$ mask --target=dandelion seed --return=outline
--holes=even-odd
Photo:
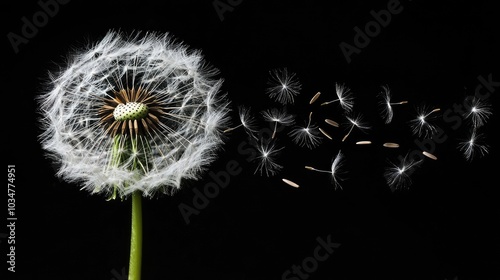
[[[274,123],[274,127],[273,131],[272,138],[274,138],[276,133],[278,123],[287,126],[292,125],[294,122],[294,116],[292,115],[287,114],[286,110],[284,108],[282,109],[280,109],[274,108],[263,111],[262,114],[263,116],[266,121]]]
[[[223,143],[220,130],[228,120],[228,103],[223,95],[218,94],[223,81],[212,78],[218,73],[206,64],[199,52],[190,52],[185,46],[175,43],[168,34],[162,35],[151,33],[126,38],[117,32],[108,32],[102,40],[87,50],[74,56],[66,69],[51,78],[52,90],[38,98],[43,116],[40,121],[44,131],[40,136],[41,144],[51,157],[61,164],[57,175],[72,182],[81,182],[85,190],[114,198],[117,194],[123,197],[138,192],[146,197],[158,192],[172,194],[181,187],[181,180],[199,178],[203,169],[215,158],[215,153]]]
[[[322,103],[321,105],[326,105],[330,104],[334,102],[339,102],[344,111],[350,113],[353,107],[353,101],[354,99],[351,92],[349,88],[342,84],[335,83],[337,84],[335,86],[336,90],[336,94],[338,98],[333,100]]]
[[[295,188],[299,188],[299,185],[292,181],[284,178],[283,177],[282,181],[291,186]]]
[[[384,143],[383,146],[389,148],[399,148],[399,144],[395,143]]]
[[[329,139],[332,140],[334,139],[325,131],[321,128],[318,128],[321,133]]]
[[[334,121],[329,119],[325,119],[325,122],[330,125],[335,127],[339,127],[339,124],[338,123]]]
[[[309,103],[310,104],[312,104],[320,97],[321,93],[322,92],[317,92],[311,99]]]
[[[312,111],[309,115],[308,121],[304,127],[297,126],[292,130],[290,131],[289,136],[292,137],[292,141],[296,144],[302,147],[306,146],[307,148],[312,149],[316,147],[321,143],[321,139],[318,132],[318,126],[311,124],[312,118]]]
[[[434,155],[428,152],[424,151],[423,150],[422,154],[427,157],[434,160],[437,160],[437,157]]]
[[[380,103],[382,108],[382,115],[384,119],[386,124],[390,123],[392,121],[393,115],[393,111],[392,106],[397,105],[405,104],[409,102],[405,101],[395,102],[391,102],[391,93],[389,88],[387,85],[383,86],[382,87],[382,92],[378,95],[380,95],[382,99]]]
[[[305,166],[306,169],[313,171],[331,174],[332,178],[332,184],[334,184],[336,190],[338,188],[342,189],[342,188],[339,182],[343,180],[340,176],[340,174],[345,173],[341,171],[344,164],[344,157],[340,150],[334,159],[333,158],[332,164],[330,170],[325,170],[317,169],[313,167],[309,166]]]
[[[482,157],[489,153],[489,149],[488,145],[484,144],[484,134],[478,134],[474,128],[471,133],[471,137],[467,140],[459,143],[458,148],[463,154],[466,160],[470,161],[477,157]]]
[[[352,131],[354,127],[356,127],[362,131],[370,128],[370,127],[363,123],[363,117],[359,114],[353,117],[347,117],[350,123],[350,128],[348,132],[344,137],[342,140],[342,142],[344,142],[350,134]]]
[[[464,118],[471,119],[474,128],[478,128],[484,125],[492,114],[491,105],[484,100],[476,97],[466,99],[466,103],[468,110],[464,115]]]
[[[294,104],[294,97],[300,93],[301,88],[301,84],[297,78],[295,73],[290,73],[286,67],[281,69],[277,69],[270,71],[270,79],[268,82],[269,86],[266,91],[268,95],[276,101],[282,104]]]
[[[417,108],[417,112],[418,112],[417,118],[416,118],[410,122],[412,129],[413,134],[420,136],[429,137],[433,135],[437,132],[436,126],[428,121],[428,118],[430,118],[430,115],[441,110],[438,108],[429,111],[424,108]]]
[[[393,192],[398,189],[407,189],[411,184],[411,175],[416,167],[423,161],[421,160],[415,161],[417,160],[410,159],[407,154],[401,161],[399,165],[392,163],[390,167],[386,168],[384,175],[387,183]]]
[[[257,158],[258,164],[255,170],[254,174],[259,172],[262,177],[265,172],[267,177],[273,176],[282,170],[283,166],[277,163],[276,162],[276,158],[284,147],[278,148],[275,146],[274,142],[268,141],[261,141],[261,143],[257,145],[258,154]]]
[[[254,132],[256,132],[255,120],[252,114],[251,113],[250,109],[243,106],[239,106],[238,109],[240,124],[236,126],[231,128],[228,128],[223,132],[226,133],[236,129],[240,127],[242,127],[246,130],[248,134],[253,135]]]
[[[359,141],[355,143],[358,145],[365,145],[372,144],[372,142],[370,141]]]

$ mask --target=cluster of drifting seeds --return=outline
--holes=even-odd
[[[238,107],[239,118],[240,122],[237,126],[226,129],[225,133],[238,128],[243,128],[251,140],[258,154],[255,172],[261,175],[272,176],[277,175],[284,167],[276,161],[283,148],[277,145],[278,127],[289,127],[287,135],[295,145],[309,149],[314,149],[324,142],[334,140],[328,130],[319,126],[313,119],[314,111],[309,111],[308,118],[301,124],[296,124],[296,116],[287,112],[286,106],[295,104],[295,98],[301,93],[301,84],[296,74],[291,72],[286,68],[271,70],[266,92],[271,99],[280,104],[281,108],[271,108],[260,112],[263,120],[270,123],[273,130],[269,139],[265,139],[259,132],[256,119],[250,108],[243,106]],[[490,105],[486,101],[474,97],[466,100],[467,105],[467,112],[461,117],[471,120],[471,138],[459,143],[458,149],[462,152],[467,160],[471,160],[476,155],[483,156],[488,153],[488,147],[479,142],[484,136],[476,131],[484,125],[492,113]],[[372,128],[365,122],[362,114],[354,111],[354,96],[350,88],[343,84],[335,83],[335,98],[320,103],[320,107],[337,104],[346,122],[341,124],[330,118],[322,120],[326,126],[332,129],[338,129],[345,126],[347,131],[341,141],[346,141],[354,129],[364,132]],[[408,154],[400,157],[400,163],[392,163],[385,169],[384,176],[388,185],[392,190],[408,188],[411,183],[410,176],[422,162],[422,157],[416,159]],[[414,136],[428,139],[433,137],[439,131],[435,121],[441,108],[427,107],[416,107],[416,116],[407,123]],[[380,115],[386,125],[391,123],[394,116],[394,106],[409,104],[406,100],[393,101],[389,86],[383,85],[378,95]],[[306,170],[330,174],[332,183],[336,189],[342,189],[341,183],[345,157],[340,148],[333,158],[329,169],[320,169],[310,166],[305,166]],[[322,96],[321,92],[316,92],[309,101],[309,105],[317,104]],[[392,150],[400,147],[399,143],[387,142],[381,145]],[[437,157],[428,151],[420,151],[421,155],[436,161]],[[300,185],[289,179],[283,178],[283,182],[297,189]],[[359,140],[355,145],[372,145],[370,140]]]

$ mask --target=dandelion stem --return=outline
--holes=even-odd
[[[128,280],[141,280],[142,249],[142,196],[141,192],[137,191],[132,194],[132,212],[131,235],[130,255],[129,270],[129,275]]]

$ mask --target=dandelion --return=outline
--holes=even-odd
[[[426,151],[422,151],[422,154],[427,157],[434,160],[437,160],[437,157],[433,154],[430,153]]]
[[[473,129],[470,138],[467,140],[459,143],[458,148],[463,154],[466,160],[470,161],[476,157],[476,156],[480,157],[484,156],[489,153],[489,148],[484,142],[484,134],[478,134],[475,129]]]
[[[389,148],[399,148],[399,144],[395,143],[387,142],[388,143],[384,143],[383,146]]]
[[[463,115],[467,119],[471,119],[474,128],[478,128],[484,125],[488,119],[492,114],[491,106],[485,100],[474,97],[466,99],[467,103],[466,102],[468,111]]]
[[[339,124],[336,122],[330,119],[325,119],[325,123],[329,124],[330,125],[335,127],[339,127]]]
[[[414,119],[410,121],[411,128],[414,135],[422,136],[427,137],[434,135],[437,131],[437,129],[435,125],[430,122],[429,121],[430,115],[436,112],[440,111],[440,109],[436,108],[430,111],[425,108],[417,108],[417,117]]]
[[[127,37],[111,30],[98,43],[75,55],[64,70],[51,76],[50,91],[38,98],[42,116],[40,121],[43,132],[40,136],[41,143],[48,156],[59,163],[58,176],[71,182],[81,183],[82,188],[94,194],[102,194],[112,199],[118,195],[124,199],[132,195],[132,231],[129,279],[139,279],[141,258],[141,197],[160,192],[170,195],[180,188],[182,180],[199,178],[208,164],[215,159],[216,152],[224,141],[219,130],[227,122],[228,102],[218,94],[223,80],[215,79],[217,71],[206,65],[199,51],[190,51],[180,43],[175,43],[169,34],[145,33]]]
[[[252,114],[251,113],[250,109],[244,106],[239,106],[238,109],[238,113],[240,122],[237,126],[225,129],[224,133],[232,131],[240,127],[243,127],[247,133],[248,134],[253,136],[253,133],[257,131],[256,130],[255,120]]]
[[[290,131],[289,136],[292,137],[292,141],[296,144],[302,147],[306,146],[307,148],[312,149],[318,146],[321,142],[321,138],[318,132],[318,126],[311,124],[312,116],[312,111],[309,115],[308,121],[304,127],[297,126],[292,130]]]
[[[326,131],[319,127],[320,128],[318,128],[321,133],[326,137],[331,140],[333,140],[332,136],[327,133]]]
[[[296,183],[290,180],[283,178],[282,181],[287,184],[295,188],[299,188],[300,186]]]
[[[297,78],[295,73],[290,73],[286,67],[281,69],[277,69],[270,71],[270,78],[268,82],[269,86],[266,91],[268,95],[276,101],[282,104],[294,104],[294,97],[300,93],[301,87],[300,81]]]
[[[340,174],[345,173],[341,170],[344,164],[345,159],[340,150],[333,160],[332,163],[330,170],[325,170],[317,169],[313,167],[309,166],[305,166],[306,169],[318,172],[329,173],[331,174],[332,178],[332,184],[334,184],[336,190],[338,188],[342,189],[342,188],[339,182],[343,180],[340,176]]]
[[[273,141],[261,141],[257,145],[258,157],[257,155],[258,164],[255,170],[254,174],[259,172],[262,177],[265,172],[267,177],[273,176],[282,170],[283,166],[277,163],[276,162],[276,158],[284,147],[277,148]]]
[[[387,183],[393,192],[398,189],[407,189],[411,184],[411,175],[414,171],[417,166],[423,161],[421,160],[416,160],[410,159],[407,154],[401,161],[399,165],[392,163],[390,167],[386,168],[384,175]]]
[[[386,124],[390,123],[392,121],[393,115],[393,111],[392,106],[397,105],[405,104],[409,102],[406,101],[394,102],[391,101],[391,93],[389,88],[386,84],[385,86],[382,86],[382,90],[379,95],[380,95],[382,100],[381,100],[380,104],[382,108],[382,115],[384,119]]]
[[[309,103],[310,104],[312,104],[320,97],[321,93],[322,92],[317,92],[311,99]]]
[[[356,127],[361,130],[365,130],[371,128],[365,124],[364,124],[362,115],[358,114],[353,117],[347,117],[347,118],[350,123],[350,128],[348,132],[344,137],[342,140],[342,142],[344,142],[350,134],[352,131],[354,127]]]
[[[277,129],[277,125],[280,124],[287,126],[292,125],[294,122],[294,117],[293,115],[289,115],[283,107],[283,109],[271,108],[273,109],[268,109],[262,112],[263,117],[266,121],[274,123],[274,127],[272,137],[270,138],[274,138],[276,134]]]
[[[339,102],[342,108],[347,112],[351,112],[352,109],[354,104],[353,105],[353,100],[354,100],[351,92],[350,89],[343,84],[338,84],[337,82],[335,86],[336,90],[337,99],[336,99],[322,103],[321,105],[327,105],[334,102]]]

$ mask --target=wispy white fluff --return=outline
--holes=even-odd
[[[349,113],[352,111],[354,104],[354,98],[350,88],[349,88],[343,84],[336,83],[335,86],[335,90],[337,97],[338,98],[330,101],[324,102],[320,105],[327,105],[334,102],[339,102],[342,108],[344,109],[345,113]]]
[[[277,163],[276,159],[283,148],[283,147],[278,148],[273,140],[269,141],[261,139],[260,143],[256,143],[256,147],[258,152],[258,155],[256,159],[258,163],[256,168],[254,174],[259,172],[262,177],[264,174],[268,177],[275,175],[283,169],[283,166]]]
[[[290,104],[294,103],[294,97],[300,94],[301,86],[300,82],[297,77],[295,73],[289,72],[287,68],[281,68],[270,71],[270,77],[268,83],[268,87],[266,90],[267,94],[276,101],[282,104]]]
[[[413,159],[407,154],[400,162],[399,164],[393,163],[391,162],[389,167],[386,168],[384,174],[387,183],[393,192],[399,189],[408,189],[412,182],[410,175],[415,171],[415,168],[419,166],[422,162],[422,160],[417,160]]]
[[[465,100],[467,107],[467,112],[463,115],[467,119],[472,119],[472,124],[474,128],[478,128],[484,125],[492,114],[492,110],[491,106],[485,99],[481,99],[476,97],[471,97]]]
[[[431,137],[437,132],[437,128],[435,124],[431,122],[433,118],[432,114],[441,110],[438,108],[431,110],[427,107],[420,107],[416,109],[417,113],[417,117],[410,121],[410,125],[412,129],[412,133],[420,137]]]
[[[489,151],[488,145],[484,144],[484,135],[476,132],[476,129],[473,129],[471,132],[470,138],[466,140],[459,143],[458,148],[463,154],[468,161],[472,161],[476,157],[481,157],[486,155]]]
[[[51,158],[59,162],[60,167],[57,174],[68,181],[80,183],[85,190],[108,195],[116,191],[121,195],[127,195],[139,189],[146,197],[159,191],[170,195],[181,187],[181,181],[185,179],[197,179],[209,163],[213,161],[223,141],[220,130],[228,119],[228,103],[223,95],[218,95],[223,80],[214,78],[219,73],[204,62],[201,52],[189,50],[187,46],[175,41],[169,34],[137,33],[131,37],[111,30],[100,42],[74,54],[61,72],[51,74],[49,83],[50,89],[38,98],[43,132],[40,136],[41,144]],[[111,98],[112,92],[129,87],[148,89],[167,116],[153,132],[137,137],[137,151],[131,151],[125,144],[113,152],[113,137],[106,133],[102,123],[97,115],[104,98]],[[112,156],[121,155],[121,160],[115,164],[111,164]]]
[[[309,118],[305,125],[306,126],[297,126],[292,129],[288,134],[292,139],[294,143],[302,147],[306,146],[307,148],[312,149],[316,147],[320,144],[321,140],[320,134],[319,127],[311,122],[312,111],[309,115]]]
[[[393,106],[396,105],[406,104],[407,102],[408,101],[403,101],[395,102],[391,101],[392,96],[391,93],[389,86],[385,85],[383,87],[382,85],[382,90],[379,94],[380,99],[379,103],[381,107],[381,112],[382,116],[384,119],[386,124],[390,123],[392,121],[393,115]]]

